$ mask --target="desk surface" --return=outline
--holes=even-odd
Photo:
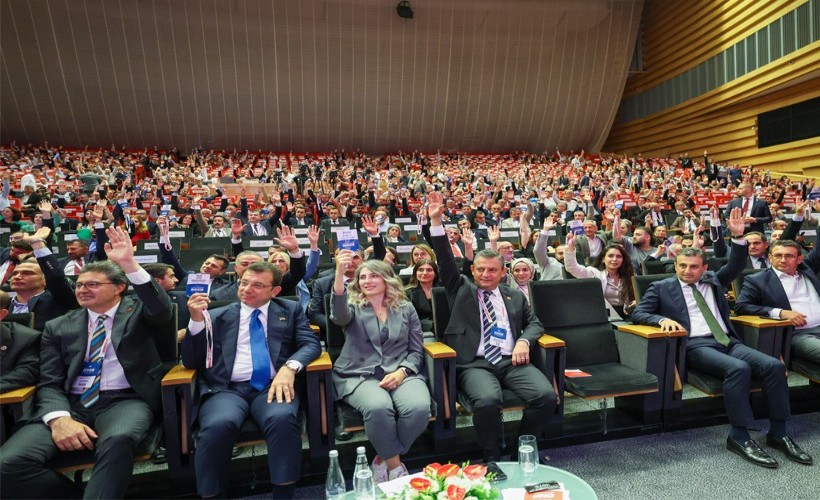
[[[569,495],[572,500],[597,500],[597,495],[588,483],[579,477],[561,469],[554,467],[539,464],[534,472],[526,476],[520,469],[517,462],[499,462],[498,465],[508,476],[507,480],[494,483],[494,486],[500,490],[511,488],[523,488],[526,484],[554,480],[564,484],[565,489],[569,490]]]

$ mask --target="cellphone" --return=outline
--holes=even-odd
[[[552,480],[548,481],[530,484],[525,485],[525,489],[527,493],[532,493],[540,491],[560,489],[560,484],[556,481]]]
[[[488,462],[486,465],[487,469],[487,473],[494,473],[495,475],[491,482],[496,482],[503,481],[507,480],[508,477],[498,465],[496,462]]]

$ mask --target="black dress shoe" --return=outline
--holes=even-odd
[[[164,446],[158,446],[152,454],[151,459],[152,463],[157,464],[164,464],[168,462],[167,451]]]
[[[790,437],[785,437],[777,439],[767,435],[766,440],[767,445],[781,452],[790,460],[801,464],[810,465],[814,464],[811,456],[800,448]]]
[[[774,468],[778,467],[777,461],[762,449],[759,446],[754,440],[750,439],[741,444],[729,437],[727,439],[726,446],[728,450],[740,456],[753,464],[768,468]]]

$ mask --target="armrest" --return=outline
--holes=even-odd
[[[788,320],[784,320],[765,318],[750,315],[748,316],[738,316],[730,317],[730,320],[735,323],[745,326],[749,326],[755,328],[767,328],[785,326],[790,326],[791,324]]]
[[[624,325],[619,325],[617,330],[648,339],[655,338],[675,337],[688,335],[688,333],[684,330],[669,332],[663,332],[659,326],[640,325],[632,324],[628,324]]]
[[[161,384],[163,387],[168,386],[175,386],[179,385],[192,384],[196,376],[196,369],[188,369],[181,365],[175,365],[163,378]]]
[[[543,334],[538,340],[538,345],[543,348],[547,349],[554,348],[558,348],[565,347],[566,343],[563,340],[548,334]]]
[[[455,358],[457,353],[451,348],[445,344],[441,342],[432,342],[424,344],[424,350],[426,355],[434,359]]]
[[[311,324],[309,325],[312,331],[318,335],[319,335],[321,330],[319,326],[317,325]]]
[[[332,362],[328,353],[323,351],[319,356],[306,367],[306,372],[327,371],[332,369]]]
[[[4,393],[0,395],[0,405],[20,403],[30,398],[36,392],[36,386],[32,385]]]

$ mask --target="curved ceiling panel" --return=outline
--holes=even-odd
[[[0,5],[0,131],[3,141],[50,142],[71,145],[163,146],[318,151],[344,147],[377,152],[402,150],[539,151],[556,146],[597,151],[606,137],[620,101],[639,24],[643,0],[411,0],[414,19],[398,18],[395,0],[252,0],[1,0]]]

